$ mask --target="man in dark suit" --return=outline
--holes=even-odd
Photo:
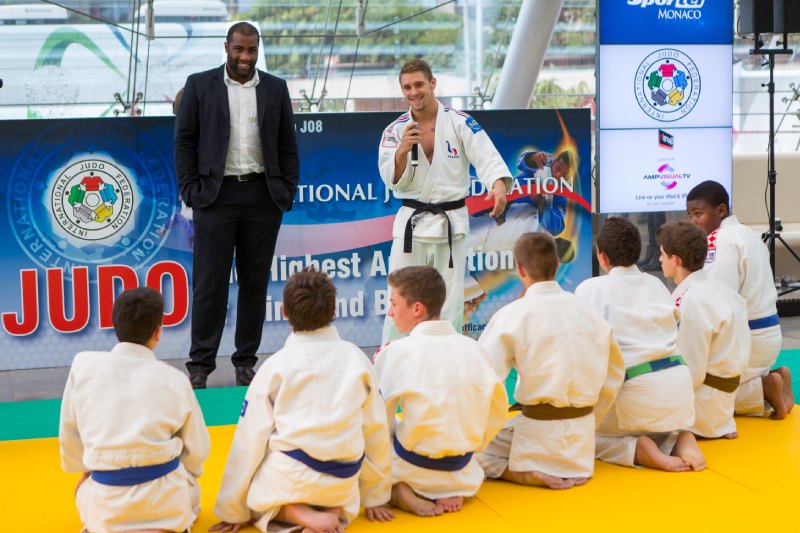
[[[249,385],[253,376],[264,323],[268,279],[275,245],[283,213],[291,209],[299,175],[299,163],[290,98],[285,80],[255,69],[259,48],[259,36],[256,28],[244,21],[231,26],[225,42],[226,63],[220,67],[188,76],[175,121],[175,169],[182,199],[193,211],[195,230],[192,282],[193,296],[190,360],[187,364],[193,388],[205,388],[208,374],[213,371],[226,317],[230,274],[235,249],[236,261],[236,278],[239,284],[235,338],[236,351],[231,358],[236,370],[236,385]]]

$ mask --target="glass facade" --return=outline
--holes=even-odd
[[[153,0],[153,25],[148,25],[149,4],[146,0],[63,0],[59,2],[0,0],[0,75],[5,85],[0,91],[0,119],[113,116],[121,114],[156,116],[172,114],[172,101],[188,75],[223,63],[225,34],[232,21],[245,20],[258,24],[262,37],[260,67],[287,80],[297,111],[359,111],[403,109],[396,73],[406,60],[422,56],[430,62],[439,81],[437,93],[445,102],[464,109],[489,107],[523,0],[369,0],[361,3],[366,7],[362,34],[356,25],[359,0]],[[531,107],[595,107],[596,0],[565,0],[531,102]],[[734,151],[764,151],[768,118],[766,90],[760,86],[768,76],[759,56],[749,55],[752,41],[736,32],[734,51]],[[795,55],[779,57],[776,72],[776,145],[779,151],[797,151],[800,143],[800,38],[790,36]]]

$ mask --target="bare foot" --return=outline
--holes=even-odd
[[[341,511],[341,507],[329,508],[323,508],[317,509],[306,504],[289,504],[283,506],[274,519],[278,521],[299,525],[311,530],[316,533],[327,532],[334,532],[339,533],[341,529],[339,518]]]
[[[770,416],[771,419],[780,420],[785,418],[788,409],[784,395],[783,379],[780,373],[774,372],[762,377],[762,382],[764,397],[767,402],[773,407],[773,412]]]
[[[792,386],[792,377],[789,368],[783,366],[771,371],[771,373],[776,373],[780,375],[783,381],[783,386],[784,398],[786,402],[787,414],[791,412],[795,402]]]
[[[678,436],[678,440],[671,454],[680,458],[686,464],[690,466],[693,471],[700,471],[706,468],[706,464],[704,456],[698,446],[694,435],[688,431],[681,431]]]
[[[726,439],[734,439],[738,438],[738,432],[734,431],[734,432],[729,433],[722,436],[721,438]]]
[[[646,436],[640,436],[637,440],[635,455],[635,464],[655,469],[659,469],[671,472],[683,472],[691,470],[692,467],[684,462],[682,458],[664,454],[650,437]]]
[[[390,503],[395,506],[401,509],[419,516],[428,517],[441,515],[444,511],[443,508],[432,501],[419,497],[410,486],[403,482],[399,482],[392,487],[391,499]]]
[[[455,496],[457,497],[441,498],[435,500],[435,504],[442,508],[446,512],[455,512],[461,510],[463,505],[463,497],[459,496]]]
[[[588,477],[578,477],[574,478],[568,478],[572,480],[574,484],[572,485],[575,487],[581,486],[587,483],[589,479]]]
[[[506,469],[501,478],[518,484],[539,487],[544,487],[557,490],[567,489],[575,486],[573,479],[569,478],[562,478],[548,475],[538,471],[517,472]]]

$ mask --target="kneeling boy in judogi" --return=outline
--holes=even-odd
[[[602,314],[611,325],[625,361],[625,380],[612,407],[597,429],[596,454],[600,460],[627,466],[639,465],[671,471],[703,470],[706,462],[690,430],[695,421],[694,398],[691,374],[683,359],[677,352],[677,326],[679,313],[669,292],[659,278],[638,271],[636,264],[641,252],[641,239],[638,228],[626,219],[612,216],[603,225],[596,239],[597,258],[601,268],[609,274],[584,281],[576,289],[576,295]]]
[[[182,532],[191,528],[199,512],[200,490],[197,480],[210,450],[209,438],[202,414],[187,377],[175,368],[157,360],[153,351],[161,338],[164,300],[155,289],[142,287],[123,292],[114,303],[111,319],[119,342],[110,352],[81,352],[74,358],[63,396],[59,432],[62,466],[67,472],[83,472],[76,493],[76,502],[85,531],[92,533],[117,532],[136,530]]]
[[[282,348],[263,363],[248,389],[227,461],[214,512],[223,522],[211,527],[212,531],[237,531],[241,524],[251,521],[261,531],[303,531],[317,533],[340,532],[358,515],[360,502],[365,505],[368,519],[389,520],[394,516],[383,505],[389,502],[391,489],[389,437],[384,406],[370,361],[357,346],[340,338],[332,322],[335,314],[336,288],[326,274],[307,269],[290,277],[284,289],[283,311],[293,330]]]
[[[708,180],[700,183],[691,190],[687,197],[687,210],[691,222],[708,233],[708,250],[704,268],[710,278],[721,282],[738,292],[747,302],[749,328],[751,333],[750,359],[742,375],[741,384],[737,390],[735,411],[737,415],[762,416],[769,414],[772,419],[781,419],[792,410],[794,403],[791,373],[787,367],[772,368],[775,364],[782,345],[782,335],[776,306],[777,296],[767,248],[755,233],[731,213],[728,193],[720,183]]]
[[[478,460],[488,476],[522,484],[564,489],[584,484],[594,473],[596,423],[606,414],[621,384],[624,370],[621,354],[608,323],[572,294],[563,290],[554,279],[559,262],[554,238],[544,233],[525,233],[515,242],[514,253],[517,270],[526,289],[523,297],[496,312],[478,342],[487,352],[497,375],[504,380],[513,366],[519,375],[515,393],[516,400],[523,405],[521,414],[511,419]]]
[[[748,363],[750,352],[750,333],[748,327],[746,302],[732,289],[710,278],[703,268],[707,252],[707,238],[703,230],[687,221],[676,223],[668,223],[657,230],[656,237],[661,249],[661,263],[664,276],[675,281],[677,286],[672,295],[680,312],[680,321],[677,341],[679,350],[691,372],[695,395],[696,420],[691,430],[694,434],[706,438],[733,438],[737,436],[734,418],[734,403],[742,372]]]
[[[400,333],[410,333],[407,337],[388,343],[376,353],[375,362],[393,438],[392,505],[421,516],[431,516],[461,510],[464,497],[475,496],[483,481],[484,473],[473,454],[485,448],[506,420],[508,402],[503,384],[493,372],[477,342],[457,332],[449,320],[440,320],[440,312],[445,301],[445,283],[436,269],[428,266],[411,266],[394,271],[387,277],[391,292],[388,313]],[[402,419],[396,419],[398,404],[402,411]]]

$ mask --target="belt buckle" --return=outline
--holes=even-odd
[[[249,181],[249,175],[247,174],[243,175],[237,175],[236,177],[236,181],[240,183],[244,182]]]

